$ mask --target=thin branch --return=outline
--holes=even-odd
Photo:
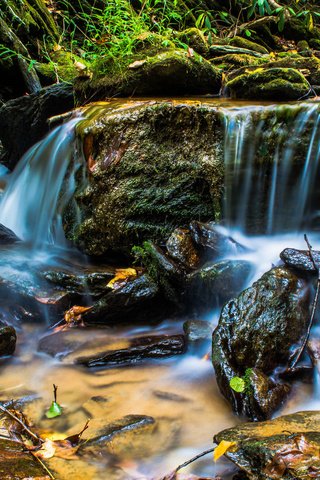
[[[31,451],[30,450],[31,455],[38,461],[44,470],[48,473],[49,477],[53,480],[55,480],[55,478],[53,474],[52,474],[48,468],[42,461],[42,460]]]
[[[307,244],[310,258],[314,268],[318,274],[317,281],[316,290],[312,306],[312,310],[306,334],[304,340],[301,345],[294,360],[289,369],[289,370],[293,370],[299,361],[307,345],[314,320],[319,299],[320,291],[320,270],[314,258],[311,245],[306,234],[305,233],[304,238]]]
[[[165,475],[167,476],[161,478],[160,480],[172,480],[175,478],[175,474],[179,472],[178,471],[185,467],[189,465],[198,459],[208,454],[213,452],[215,449],[215,447],[213,447],[198,454],[187,461],[180,465],[168,475]]]
[[[15,415],[9,410],[4,407],[5,406],[0,405],[0,410],[7,414],[9,416],[22,426],[25,431],[34,439],[39,443],[44,443],[44,441],[36,435]]]

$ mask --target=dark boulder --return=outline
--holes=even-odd
[[[319,477],[320,463],[319,451],[320,447],[320,411],[305,411],[279,417],[271,421],[255,423],[246,423],[224,430],[214,437],[215,442],[219,443],[223,441],[235,443],[234,448],[226,452],[225,456],[241,469],[247,478],[258,480],[276,479],[291,480],[307,480]]]
[[[9,101],[0,108],[0,140],[3,146],[2,154],[0,160],[12,170],[21,157],[28,149],[42,138],[49,130],[47,121],[49,117],[57,115],[73,108],[74,104],[72,85],[68,84],[60,83],[41,90],[38,92],[27,96],[23,96]]]
[[[271,382],[268,387],[264,381],[259,388],[263,395],[252,395],[251,387],[242,392],[235,392],[230,385],[230,380],[235,377],[251,376],[251,369],[256,369],[268,376],[278,367],[286,367],[290,359],[292,348],[301,341],[306,331],[309,319],[309,293],[306,282],[298,277],[291,271],[284,267],[277,267],[264,274],[260,279],[234,299],[228,302],[222,310],[218,325],[213,335],[213,350],[212,357],[218,384],[222,393],[232,404],[233,409],[239,414],[245,414],[254,419],[263,419],[270,416],[283,399],[287,389],[279,387],[278,383]],[[274,397],[268,405],[268,397],[271,391],[279,393],[277,401]],[[247,386],[251,386],[251,379],[247,378]]]

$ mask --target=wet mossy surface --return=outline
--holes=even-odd
[[[270,417],[276,407],[280,405],[288,391],[281,383],[268,382],[267,376],[263,379],[259,373],[268,376],[277,368],[287,366],[291,355],[292,346],[300,343],[306,331],[309,317],[309,297],[306,283],[286,267],[276,267],[265,274],[249,288],[245,290],[236,298],[227,303],[222,310],[218,326],[214,332],[212,346],[212,358],[219,387],[224,396],[230,401],[234,410],[239,414],[245,414],[251,418],[259,420]],[[257,369],[254,385],[254,395],[247,392],[239,393],[234,392],[230,386],[230,380],[236,376],[244,376],[247,369]]]
[[[290,415],[282,416],[270,421],[255,423],[246,423],[220,432],[214,439],[218,443],[222,441],[235,442],[235,450],[227,452],[226,456],[240,468],[250,479],[265,480],[272,478],[281,478],[287,480],[310,480],[317,477],[317,473],[320,465],[318,452],[320,443],[319,426],[320,416],[318,411],[302,411]]]
[[[175,227],[185,227],[192,219],[211,220],[220,216],[223,185],[223,161],[221,151],[222,130],[220,121],[214,110],[193,103],[173,102],[133,102],[118,108],[113,104],[112,108],[101,108],[96,118],[80,126],[79,134],[83,136],[84,145],[90,144],[88,157],[93,164],[87,188],[77,193],[75,199],[81,213],[81,219],[79,225],[70,204],[65,215],[65,229],[68,236],[76,245],[89,254],[102,255],[110,249],[129,252],[133,245],[139,245],[145,240],[154,240],[160,245],[165,242]]]
[[[102,61],[95,66],[92,79],[78,79],[75,85],[76,96],[79,102],[98,99],[99,100],[113,96],[124,96],[173,95],[219,93],[221,85],[221,72],[202,57],[196,53],[190,54],[182,49],[164,48],[164,52],[158,51],[156,55],[153,50],[144,50],[139,54],[131,57],[130,63],[124,64],[121,72],[113,72],[107,69],[112,68]]]
[[[298,70],[291,68],[271,68],[267,70],[259,69],[246,73],[243,73],[227,83],[226,86],[233,98],[272,100],[296,100],[305,96],[309,93],[310,87],[303,75]]]

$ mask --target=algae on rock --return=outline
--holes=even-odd
[[[152,101],[121,102],[99,107],[97,117],[79,124],[79,134],[83,136],[84,148],[91,172],[87,188],[77,193],[74,199],[80,212],[79,224],[71,203],[65,213],[65,228],[67,237],[88,254],[101,255],[109,250],[130,251],[132,245],[139,245],[145,240],[154,240],[160,245],[165,242],[174,228],[188,225],[192,219],[206,220],[219,219],[223,187],[222,126],[216,108],[189,101],[184,102],[174,101],[163,102]]]

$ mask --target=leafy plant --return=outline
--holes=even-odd
[[[245,393],[249,394],[250,393],[252,389],[251,380],[252,372],[252,368],[248,368],[245,370],[245,374],[241,377],[236,376],[231,379],[229,383],[230,386],[235,392],[240,393]]]
[[[58,387],[55,385],[53,385],[53,393],[54,399],[52,402],[50,407],[46,413],[46,417],[49,419],[54,418],[61,415],[62,413],[62,409],[61,405],[57,402],[57,391]]]

